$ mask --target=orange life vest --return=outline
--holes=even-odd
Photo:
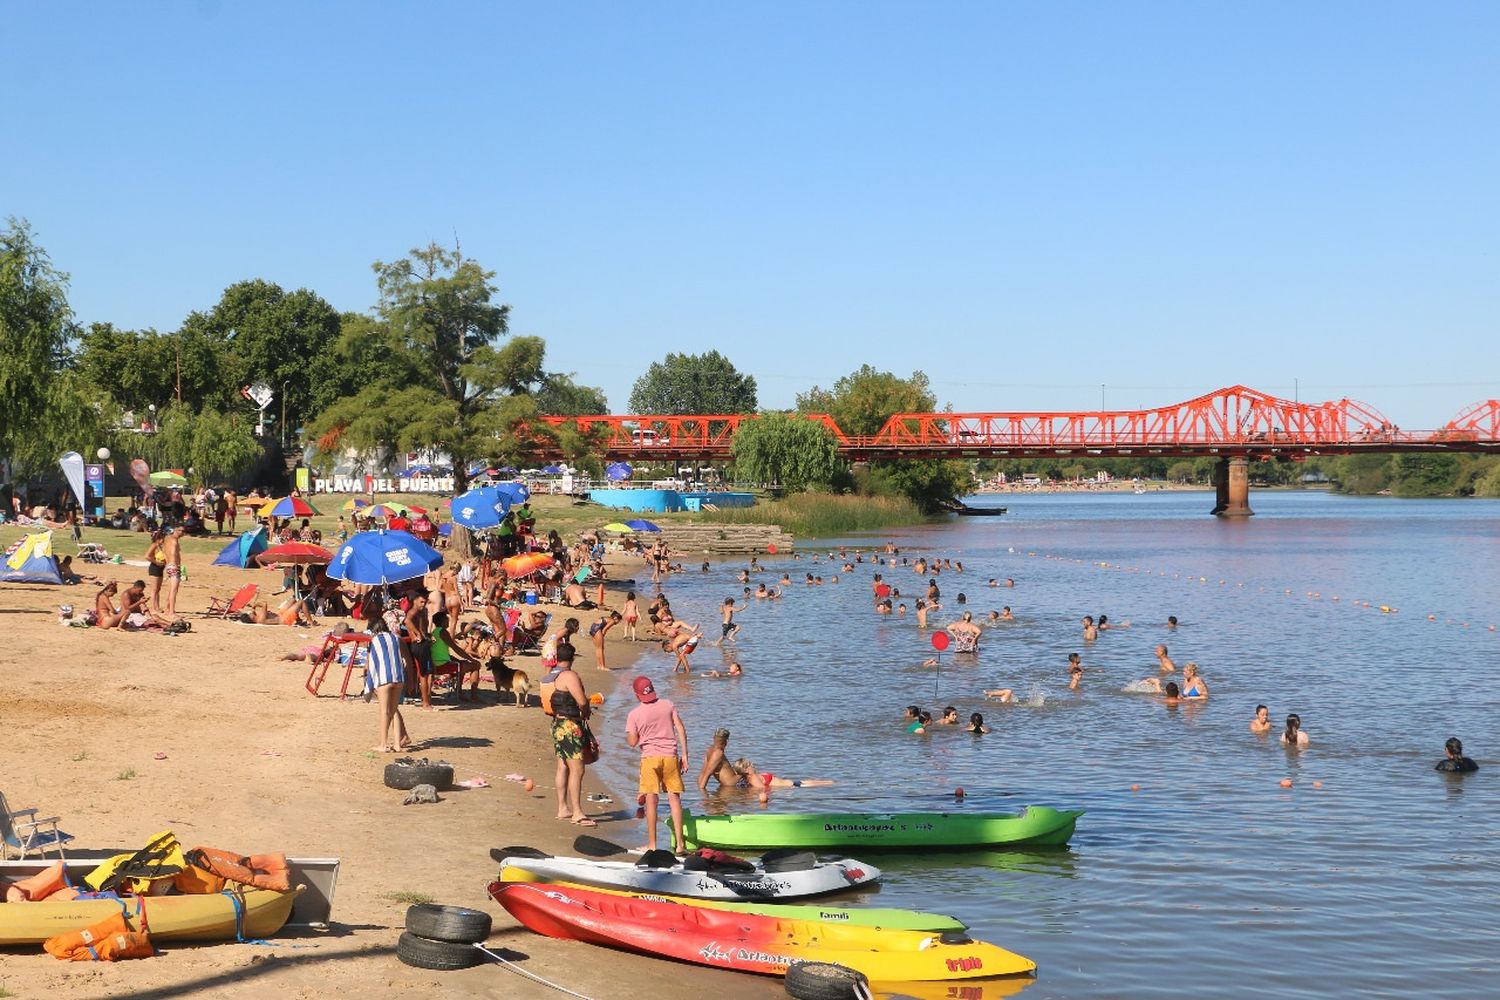
[[[131,931],[123,914],[115,914],[105,920],[83,930],[58,935],[45,941],[43,947],[47,952],[60,960],[71,961],[113,961],[130,958],[149,957],[155,954],[147,933]]]
[[[26,901],[34,902],[44,900],[68,885],[64,862],[60,860],[38,874],[12,883],[11,887],[22,892]]]
[[[212,848],[198,847],[190,851],[187,856],[190,865],[232,882],[275,891],[289,891],[289,873],[285,855],[281,853],[243,856]]]

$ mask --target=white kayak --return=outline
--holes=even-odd
[[[524,870],[530,877],[545,881],[562,881],[582,885],[711,900],[787,900],[828,894],[877,880],[882,873],[874,866],[850,859],[819,861],[807,852],[774,852],[753,863],[718,865],[699,858],[673,859],[671,865],[653,866],[643,863],[532,855],[542,852],[517,850],[514,856],[502,860],[502,879],[507,866]]]

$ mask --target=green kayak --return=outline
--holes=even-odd
[[[1081,812],[1030,806],[1019,814],[947,813],[821,814],[755,814],[731,816],[684,816],[684,835],[691,845],[733,850],[788,848],[840,848],[907,849],[1066,846]]]

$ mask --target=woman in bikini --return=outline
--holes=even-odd
[[[1189,662],[1184,667],[1184,678],[1182,688],[1182,697],[1186,699],[1197,700],[1207,699],[1209,693],[1206,681],[1199,675],[1197,663]]]

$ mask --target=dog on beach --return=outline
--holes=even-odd
[[[504,691],[512,693],[515,697],[517,707],[524,708],[528,706],[530,687],[529,675],[522,670],[507,666],[500,657],[492,657],[488,660],[487,668],[495,679],[497,692]]]

